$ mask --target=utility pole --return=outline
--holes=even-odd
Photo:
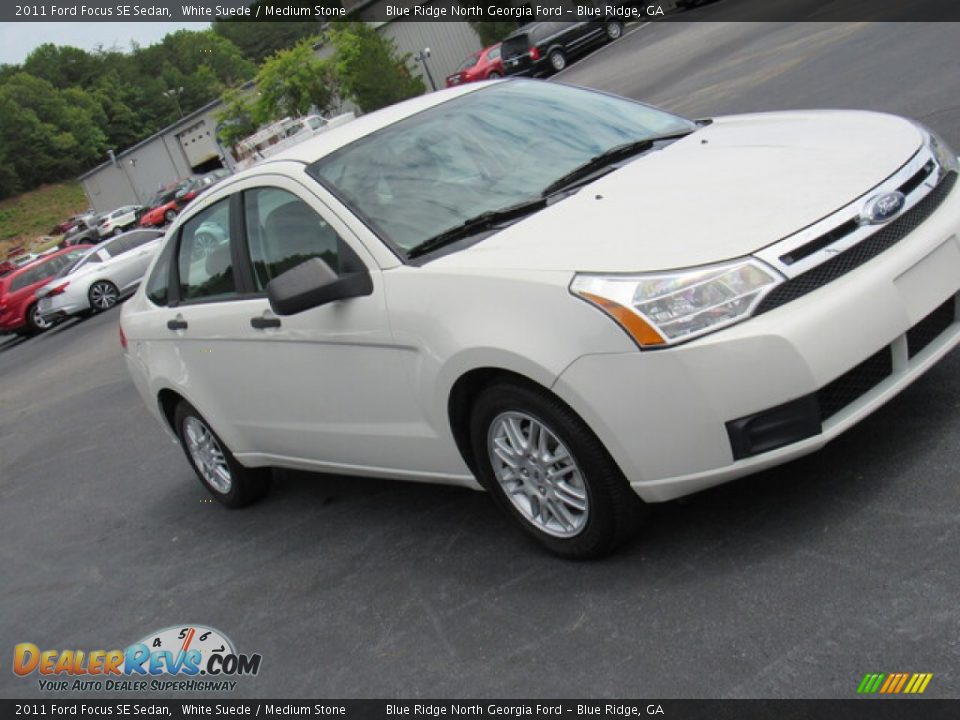
[[[433,91],[437,90],[435,82],[429,68],[427,61],[431,54],[430,48],[425,48],[417,53],[414,57],[414,59],[422,64]]]
[[[179,116],[182,120],[184,116],[181,106],[179,102],[179,97],[185,89],[181,85],[180,87],[167,90],[163,92],[163,95],[172,99],[173,99]]]

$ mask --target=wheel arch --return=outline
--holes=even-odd
[[[551,396],[564,405],[586,424],[579,412],[549,387],[525,374],[500,366],[485,366],[471,369],[460,375],[453,384],[448,395],[447,409],[450,429],[458,450],[468,468],[477,476],[476,459],[473,454],[470,439],[470,416],[473,405],[479,395],[487,387],[498,380],[508,380]]]
[[[162,388],[157,395],[157,400],[161,415],[174,435],[178,435],[177,431],[175,427],[174,416],[177,406],[181,400],[189,402],[185,397],[175,390],[168,388]]]

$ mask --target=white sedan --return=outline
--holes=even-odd
[[[62,270],[49,282],[36,291],[39,312],[45,321],[54,322],[73,316],[110,309],[122,298],[135,290],[160,247],[163,232],[155,230],[135,230],[115,237],[93,248],[75,262]]]
[[[181,446],[212,496],[234,508],[266,492],[271,466],[482,487],[533,537],[555,553],[578,557],[599,556],[630,535],[646,502],[667,501],[815,451],[895,396],[960,342],[957,303],[960,280],[960,207],[956,155],[929,129],[903,118],[868,112],[813,111],[742,115],[694,122],[626,99],[558,84],[515,80],[461,86],[373,112],[220,183],[178,217],[145,285],[122,310],[121,337],[129,370],[148,407]],[[201,253],[213,225],[226,240]]]

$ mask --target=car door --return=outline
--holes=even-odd
[[[412,418],[419,414],[399,359],[407,350],[394,346],[388,323],[382,283],[376,263],[346,225],[306,187],[287,176],[262,176],[238,184],[228,234],[233,240],[230,257],[222,250],[218,260],[198,273],[191,255],[192,237],[207,219],[202,212],[184,224],[178,252],[179,289],[185,297],[175,310],[181,322],[184,353],[193,380],[200,385],[232,436],[226,442],[243,461],[265,464],[297,464],[320,469],[352,469],[361,472],[397,465],[403,436],[412,433]],[[265,287],[277,275],[312,257],[321,257],[337,273],[346,261],[361,263],[371,275],[372,294],[327,304],[292,316],[278,317],[271,311]],[[239,264],[233,296],[209,303],[192,301],[198,280],[227,262]],[[209,418],[218,432],[217,419]]]

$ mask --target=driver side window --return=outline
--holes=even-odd
[[[340,238],[334,229],[304,201],[290,192],[278,188],[265,187],[244,191],[244,204],[248,244],[256,288],[261,293],[272,279],[311,258],[318,257],[324,260],[336,274],[340,272]]]

